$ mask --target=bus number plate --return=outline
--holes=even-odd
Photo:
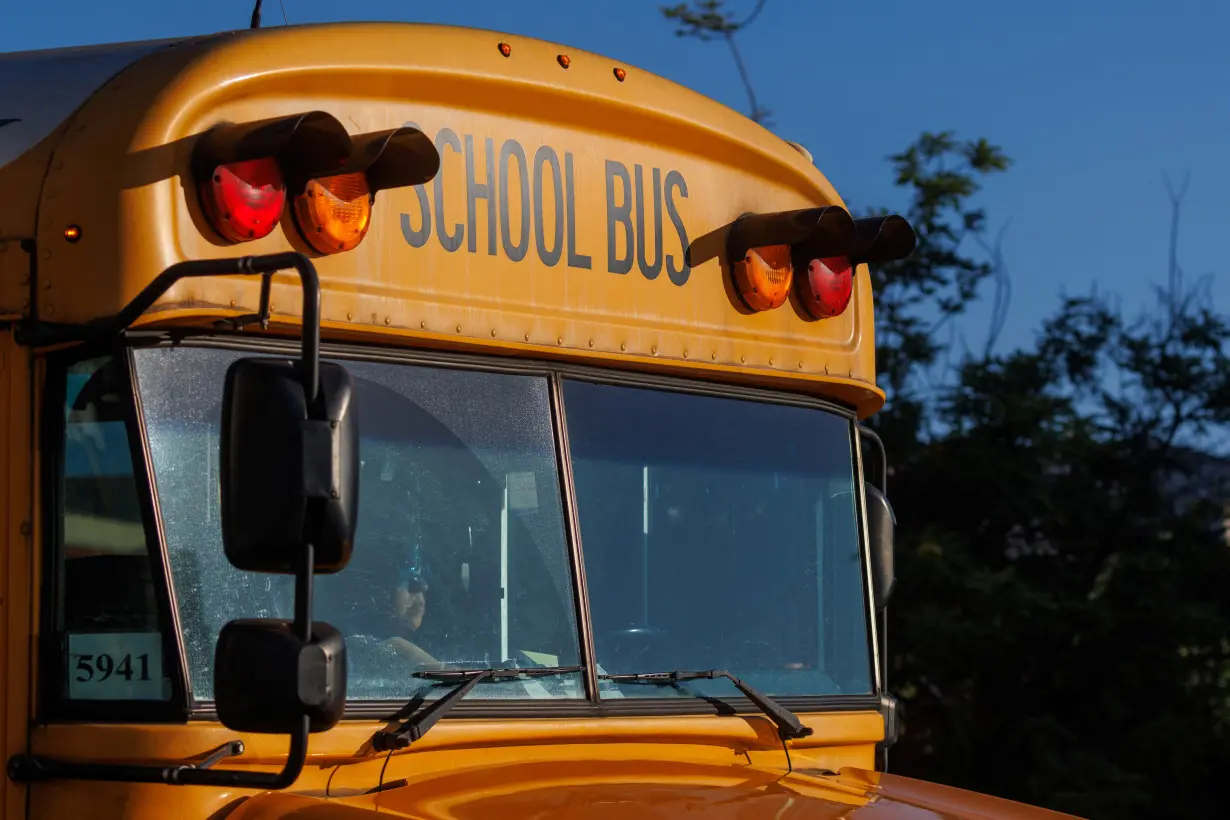
[[[158,632],[147,633],[70,633],[68,637],[68,694],[71,699],[100,700],[165,700],[161,652],[161,637]]]

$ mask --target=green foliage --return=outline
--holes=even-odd
[[[979,287],[994,272],[991,263],[970,257],[970,239],[984,230],[987,215],[971,203],[986,176],[1005,171],[1011,163],[999,148],[983,140],[959,141],[952,132],[926,133],[904,151],[891,157],[896,184],[911,192],[911,204],[906,214],[919,236],[918,248],[910,257],[872,270],[872,284],[876,296],[877,362],[880,383],[896,402],[918,401],[912,383],[918,374],[933,366],[941,349],[935,334],[944,323],[963,312],[978,293]],[[922,433],[920,427],[901,431],[913,437]]]
[[[904,735],[892,758],[894,770],[1094,818],[1215,816],[1220,774],[1230,770],[1226,739],[1230,681],[1230,557],[1222,522],[1230,481],[1200,471],[1216,461],[1186,446],[1203,442],[1230,422],[1230,325],[1195,293],[1161,292],[1157,309],[1129,322],[1103,296],[1069,298],[1043,326],[1033,347],[1000,356],[968,357],[951,385],[907,407],[908,423],[894,425],[895,405],[885,411],[887,429],[917,428],[919,418],[937,420],[945,433],[929,440],[897,434],[889,447],[897,466],[891,495],[899,517],[898,590],[891,613],[891,678],[903,701]],[[949,213],[968,213],[973,179],[947,181]],[[918,220],[920,235],[935,230],[943,244],[955,238],[941,222]],[[913,214],[929,214],[930,189],[916,189]],[[973,264],[954,256],[949,268],[964,274]],[[947,282],[948,294],[963,292],[959,274]],[[896,162],[912,171],[912,154]]]
[[[678,22],[676,35],[681,37],[690,36],[706,41],[719,37],[724,37],[738,31],[739,27],[722,8],[722,0],[697,0],[691,5],[684,3],[669,7],[663,7],[662,12],[666,18]]]

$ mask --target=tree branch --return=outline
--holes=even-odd
[[[676,36],[691,37],[707,42],[721,36],[728,45],[749,99],[750,109],[749,118],[762,125],[768,125],[769,110],[760,106],[747,70],[734,38],[736,33],[744,30],[756,20],[767,4],[767,0],[759,0],[750,15],[741,22],[735,22],[729,13],[722,9],[722,0],[692,0],[692,4],[686,3],[661,8],[661,12],[669,20],[677,21]]]
[[[725,38],[728,45],[749,99],[750,109],[750,119],[762,125],[767,124],[768,111],[761,108],[756,98],[753,86],[746,70],[738,48],[734,39],[733,32],[727,32]]]

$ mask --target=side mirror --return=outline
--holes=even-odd
[[[249,619],[228,622],[220,633],[215,655],[215,695],[219,719],[227,727],[237,731],[272,734],[289,732],[288,727],[297,727],[305,714],[310,720],[309,732],[326,731],[341,719],[346,697],[346,647],[341,633],[330,624],[313,622],[310,641],[305,641],[295,633],[291,620]]]
[[[243,744],[232,740],[203,759],[146,765],[57,759],[21,754],[9,758],[9,778],[22,783],[64,778],[268,790],[287,788],[296,782],[305,764],[310,733],[329,730],[341,717],[346,697],[346,646],[338,629],[312,619],[314,575],[341,571],[350,560],[357,522],[360,467],[354,379],[344,367],[320,361],[321,288],[313,262],[302,253],[286,252],[264,255],[181,261],[166,268],[116,315],[90,327],[82,338],[104,340],[125,330],[176,282],[201,276],[262,276],[261,316],[267,316],[272,275],[293,268],[303,287],[302,353],[298,360],[245,358],[235,362],[226,374],[222,412],[221,445],[222,536],[226,558],[239,569],[295,576],[294,620],[235,620],[223,627],[215,650],[215,700],[220,721],[235,731],[290,735],[289,751],[280,772],[214,767],[223,757],[243,754]],[[75,329],[63,338],[81,341]]]
[[[306,397],[302,369],[292,361],[244,357],[229,367],[223,392],[221,448],[222,501],[221,520],[225,553],[230,563],[240,570],[286,574],[294,574],[304,541],[313,544],[315,573],[334,573],[344,568],[350,560],[358,512],[359,460],[354,377],[343,366],[326,362],[319,364],[319,393],[313,408]]]
[[[296,575],[295,620],[251,619],[232,621],[222,629],[215,651],[215,696],[220,722],[236,731],[298,734],[326,731],[340,720],[346,697],[346,652],[343,638],[331,624],[311,621],[313,575],[340,571],[349,563],[357,523],[359,476],[358,435],[354,378],[346,368],[306,354],[300,362],[255,357],[236,360],[227,371],[223,397],[221,441],[222,510],[221,521],[225,554],[232,565],[242,570]]]
[[[866,501],[874,603],[877,611],[885,610],[896,584],[894,565],[894,545],[895,515],[885,495],[877,488],[869,482],[864,482]]]

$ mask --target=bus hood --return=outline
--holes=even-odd
[[[382,791],[336,796],[266,793],[238,803],[226,820],[376,820],[377,816],[423,820],[484,820],[491,817],[513,820],[563,816],[574,820],[674,820],[683,816],[695,820],[814,820],[852,818],[856,820],[1002,818],[1043,819],[1069,816],[967,791],[880,773],[846,769],[836,775],[804,770],[788,774],[754,767],[716,767],[656,762],[651,767],[630,761],[604,764],[600,772],[593,765],[529,764],[499,767],[478,767],[409,783],[387,783]]]

